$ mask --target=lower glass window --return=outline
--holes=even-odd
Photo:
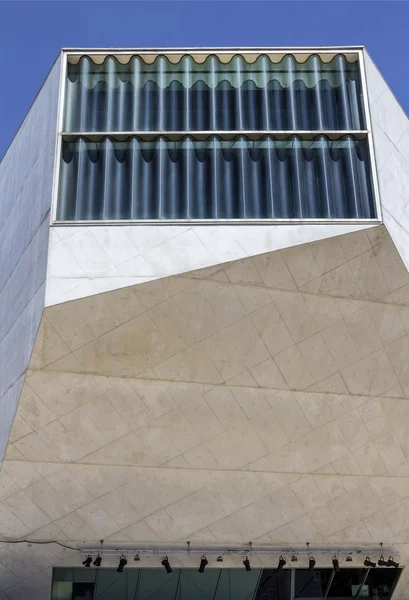
[[[267,136],[255,142],[242,135],[230,142],[214,136],[203,142],[188,136],[178,142],[162,137],[149,142],[135,136],[121,142],[107,136],[96,143],[80,136],[71,142],[64,141],[62,150],[57,218],[62,221],[85,220],[158,220],[285,219],[370,219],[375,217],[367,142],[348,136],[333,142],[322,135],[308,142],[295,135],[284,141]]]
[[[252,569],[249,573],[243,569],[217,568],[208,568],[203,574],[192,568],[175,569],[169,574],[162,568],[126,569],[122,574],[111,568],[89,569],[69,568],[54,568],[53,575],[52,600],[227,600],[322,600],[326,599],[351,600],[358,597],[370,600],[390,600],[402,570],[403,569],[381,569],[345,568],[336,573],[331,569],[317,569],[312,572],[305,569]]]

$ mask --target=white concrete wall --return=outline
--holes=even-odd
[[[143,225],[93,226],[89,227],[81,226],[55,227],[51,228],[45,306],[53,305],[124,287],[231,261],[360,230],[373,226],[354,223],[350,225],[323,224],[319,225],[267,225],[259,226],[243,225],[187,226],[167,225],[161,226]]]
[[[392,92],[369,55],[365,52],[364,57],[371,117],[378,175],[383,220],[407,268],[409,268],[409,120]]]
[[[60,59],[58,59],[42,87],[0,165],[0,383],[0,467],[3,458],[25,374],[31,354],[44,307],[44,300],[50,211],[60,69]]]

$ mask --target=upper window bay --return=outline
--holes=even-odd
[[[165,55],[158,55],[152,63],[144,62],[143,56],[132,56],[127,64],[122,64],[113,56],[107,56],[101,64],[96,64],[89,56],[82,56],[76,64],[68,64],[67,71],[64,128],[65,132],[150,131],[164,132],[181,131],[278,131],[334,130],[351,131],[365,129],[359,63],[339,54],[326,63],[317,55],[312,55],[302,62],[298,62],[296,55],[287,54],[278,62],[274,62],[264,53],[251,62],[237,54],[226,63],[211,54],[202,62],[198,62],[191,56],[184,54],[177,63],[171,63]]]

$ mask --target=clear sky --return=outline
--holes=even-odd
[[[408,57],[409,15],[409,2],[392,0],[378,1],[365,0],[279,1],[194,0],[178,1],[75,1],[0,1],[0,157],[3,155],[61,47],[226,46],[365,45],[405,110],[409,115],[409,62]]]

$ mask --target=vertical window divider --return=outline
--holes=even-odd
[[[330,577],[325,591],[323,600],[327,600],[327,597],[331,586],[335,576],[335,570],[333,569]]]
[[[369,567],[366,571],[364,578],[360,586],[356,596],[355,595],[356,600],[357,600],[360,598],[363,587],[365,584],[368,576],[370,572],[370,568]]]
[[[363,50],[360,50],[358,54],[359,68],[361,78],[364,107],[365,126],[367,133],[367,140],[370,156],[371,174],[372,184],[375,202],[376,216],[381,222],[382,218],[382,207],[380,199],[378,176],[377,175],[376,160],[373,137],[368,91],[365,64]]]

